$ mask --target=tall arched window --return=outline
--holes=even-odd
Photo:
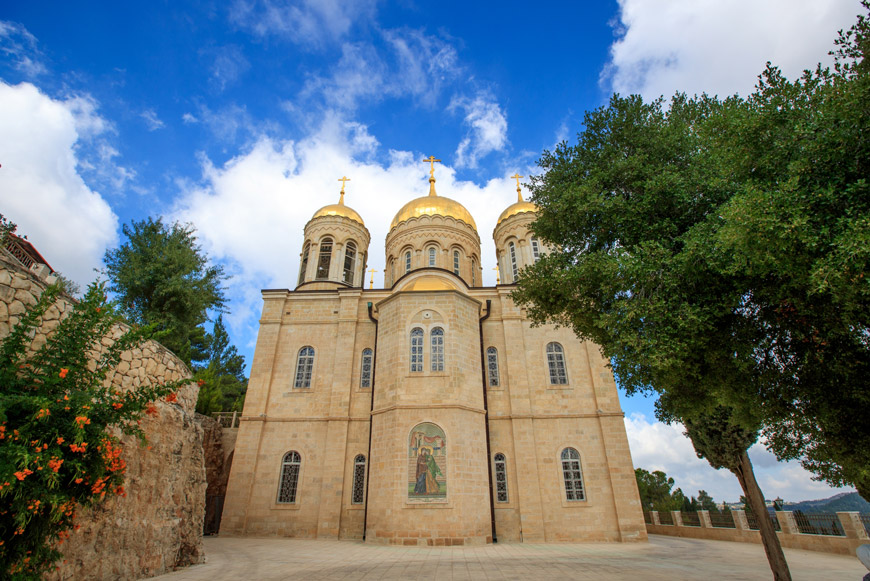
[[[508,494],[506,468],[506,460],[504,454],[498,452],[494,457],[494,462],[496,489],[496,502],[505,503],[509,501]]]
[[[344,282],[353,285],[354,279],[354,270],[356,254],[356,246],[352,241],[348,241],[346,245],[343,273],[343,278]]]
[[[423,330],[419,328],[415,328],[411,330],[410,338],[411,342],[410,347],[410,372],[423,372]]]
[[[313,366],[315,352],[313,348],[309,346],[304,346],[299,352],[297,362],[294,388],[310,388]]]
[[[302,255],[299,274],[297,286],[303,283],[305,276],[307,268],[310,250],[310,243],[306,243],[303,250]]]
[[[280,503],[295,503],[297,494],[298,483],[301,464],[301,457],[299,453],[295,451],[290,451],[284,455],[282,462],[277,502]]]
[[[536,237],[531,237],[531,244],[534,261],[537,262],[540,257],[540,250],[539,243]]]
[[[433,246],[428,249],[428,266],[431,267],[435,267],[436,265],[436,250]]]
[[[472,287],[476,287],[476,279],[477,267],[476,260],[472,258]]]
[[[327,279],[329,275],[332,249],[332,238],[326,238],[321,241],[320,246],[316,278],[319,279]]]
[[[453,271],[455,275],[460,276],[460,253],[458,250],[454,250],[453,255]]]
[[[563,385],[567,384],[567,375],[563,347],[558,343],[552,342],[547,345],[546,349],[550,383],[556,385]]]
[[[512,282],[516,283],[518,276],[518,269],[515,244],[512,241],[509,245],[509,252],[511,264],[512,278]]]
[[[392,286],[395,280],[395,260],[394,258],[390,260],[389,271],[389,285]]]
[[[412,256],[410,251],[406,251],[405,256],[405,273],[410,272],[411,268],[411,256]]]
[[[440,327],[434,327],[430,333],[431,351],[431,371],[444,371],[444,330]]]
[[[585,500],[585,491],[583,483],[579,452],[572,448],[565,448],[561,454],[561,459],[566,497],[567,501],[581,501]]]
[[[499,386],[499,373],[497,349],[494,347],[488,347],[486,353],[487,357],[488,383],[489,387],[495,387]]]
[[[363,350],[362,354],[361,363],[360,386],[362,388],[371,388],[372,374],[373,350],[368,348]]]
[[[364,495],[366,459],[364,455],[358,454],[354,460],[354,467],[351,504],[362,504],[364,500]]]

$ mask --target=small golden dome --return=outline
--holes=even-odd
[[[399,290],[406,291],[425,291],[448,290],[459,290],[457,286],[451,281],[444,277],[433,275],[425,275],[414,279]]]
[[[313,215],[312,219],[325,216],[338,216],[345,217],[358,222],[364,226],[364,222],[360,215],[354,210],[344,204],[344,193],[342,190],[339,202],[338,204],[333,204],[325,206],[320,209]]]
[[[517,179],[517,195],[518,201],[507,208],[502,212],[497,221],[497,226],[505,219],[518,214],[530,212],[533,213],[537,212],[537,208],[533,203],[524,201],[522,196],[521,189],[519,182],[520,178],[525,177],[517,174],[511,177]]]

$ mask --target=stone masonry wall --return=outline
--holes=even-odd
[[[202,535],[206,482],[203,458],[203,431],[193,417],[199,387],[193,381],[178,391],[176,403],[156,402],[158,413],[155,417],[144,416],[141,424],[148,440],[146,448],[134,437],[122,437],[127,465],[125,488],[127,497],[113,497],[79,516],[80,527],[61,547],[65,561],[51,579],[133,579],[158,575],[176,568],[204,561]],[[123,353],[117,370],[106,378],[121,391],[156,382],[170,382],[191,377],[189,370],[177,357],[160,344],[149,340],[139,347]],[[34,304],[46,286],[31,273],[0,255],[0,340],[7,335],[29,305]],[[44,324],[36,333],[32,345],[35,350],[45,343],[46,337],[73,308],[72,300],[62,296],[46,313]],[[126,330],[119,325],[102,343],[109,345]]]

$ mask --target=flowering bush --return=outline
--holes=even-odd
[[[0,578],[25,579],[38,578],[53,567],[61,555],[62,543],[68,536],[78,510],[103,500],[108,495],[124,495],[125,460],[116,433],[136,434],[145,442],[137,421],[143,411],[153,409],[152,402],[175,392],[180,384],[146,386],[122,392],[105,381],[107,374],[117,366],[121,353],[143,342],[144,330],[131,330],[107,346],[101,343],[119,319],[107,302],[102,284],[94,284],[41,348],[31,353],[28,348],[46,310],[55,302],[59,291],[55,286],[46,290],[36,305],[29,309],[0,345]]]

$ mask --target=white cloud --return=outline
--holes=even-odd
[[[31,78],[44,74],[47,70],[42,61],[43,56],[37,46],[37,39],[24,27],[17,23],[6,21],[0,21],[0,54],[14,63],[14,67],[23,73],[26,77]]]
[[[237,0],[233,5],[230,12],[230,20],[239,27],[259,36],[279,36],[306,48],[318,48],[342,38],[350,31],[351,27],[374,18],[376,7],[376,0]]]
[[[507,117],[499,105],[488,92],[480,92],[472,99],[465,97],[455,97],[449,106],[449,110],[462,110],[464,116],[463,120],[468,129],[466,135],[459,144],[456,153],[456,161],[457,167],[476,167],[479,160],[494,151],[503,151],[507,144]]]
[[[224,46],[202,51],[213,60],[211,67],[211,80],[213,84],[217,89],[222,91],[228,86],[233,84],[245,73],[250,69],[250,63],[245,56],[241,48],[235,45]]]
[[[147,109],[140,114],[140,117],[144,120],[149,131],[155,131],[164,127],[165,125],[163,121],[159,119],[156,113],[153,109]]]
[[[195,116],[189,112],[185,112],[182,116],[182,121],[186,124],[191,124],[198,123],[199,119]]]
[[[675,487],[680,487],[687,496],[697,496],[698,490],[704,489],[718,502],[736,502],[743,493],[735,476],[726,469],[714,470],[707,461],[697,458],[690,440],[683,434],[685,428],[679,424],[669,425],[649,420],[642,414],[634,413],[624,419],[634,466],[651,471],[661,470],[675,480]],[[811,480],[811,475],[796,462],[780,462],[759,443],[750,448],[750,456],[758,482],[766,498],[772,499],[779,496],[788,501],[797,501],[824,498],[843,491],[843,489],[834,489],[824,483]]]
[[[832,49],[837,30],[850,27],[861,8],[857,0],[820,1],[816,0],[734,0],[726,2],[715,0],[669,0],[653,2],[646,0],[619,0],[620,12],[617,30],[619,38],[611,48],[611,62],[602,74],[604,84],[621,94],[638,93],[648,100],[663,95],[668,98],[678,91],[694,94],[706,93],[727,96],[737,92],[745,96],[751,92],[767,60],[779,67],[791,78],[805,69],[814,69],[817,62],[830,62],[827,52]]]
[[[0,195],[3,215],[19,225],[19,232],[26,235],[52,266],[83,286],[97,277],[92,269],[100,267],[102,255],[106,247],[116,243],[118,219],[101,195],[88,187],[79,173],[81,159],[77,145],[81,140],[107,130],[108,124],[98,116],[92,99],[83,97],[62,101],[53,100],[28,83],[11,86],[0,82],[0,158]],[[111,159],[117,152],[107,151],[102,154]]]

